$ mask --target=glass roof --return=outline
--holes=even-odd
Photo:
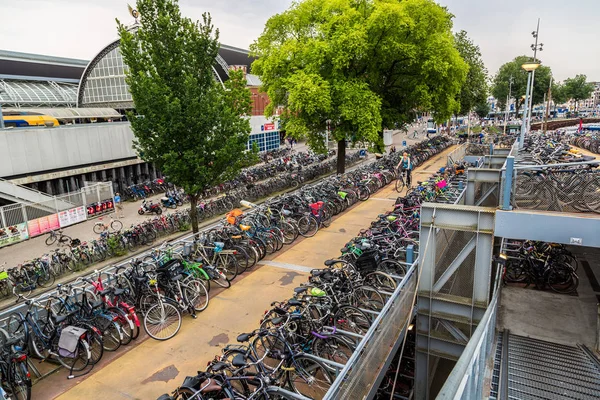
[[[112,118],[119,119],[123,117],[120,113],[113,109],[109,108],[19,108],[15,109],[3,109],[3,113],[8,116],[12,112],[30,112],[42,115],[47,115],[62,120],[71,120],[83,118]]]
[[[33,81],[0,79],[0,102],[3,106],[22,107],[57,106],[75,106],[77,97],[77,85],[51,81]]]

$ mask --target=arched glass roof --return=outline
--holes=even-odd
[[[29,107],[56,106],[71,107],[75,105],[77,101],[77,85],[52,81],[36,81],[16,80],[0,79],[0,104],[7,107]]]
[[[117,109],[128,109],[133,108],[133,103],[132,98],[125,80],[125,73],[127,66],[125,65],[119,48],[120,40],[116,40],[103,49],[88,65],[81,79],[77,96],[77,107],[105,107]],[[229,64],[218,54],[213,67],[213,74],[216,80],[220,82],[227,77],[229,70]]]

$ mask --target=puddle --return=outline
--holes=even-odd
[[[340,228],[339,231],[339,232],[344,233],[346,233],[346,230],[344,228]]]
[[[285,286],[291,284],[296,276],[300,276],[301,274],[294,272],[286,272],[284,276],[279,280],[282,286]]]
[[[227,334],[223,333],[220,334],[215,336],[207,343],[212,346],[219,346],[220,344],[224,344],[229,342],[229,338]]]
[[[167,382],[175,378],[179,375],[179,371],[174,365],[170,365],[158,371],[142,382],[144,384],[152,382],[156,382],[160,381]]]

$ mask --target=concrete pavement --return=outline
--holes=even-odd
[[[306,280],[309,269],[322,267],[324,260],[338,256],[340,248],[381,213],[391,209],[398,195],[392,184],[372,195],[368,201],[358,204],[333,220],[330,227],[319,231],[315,237],[301,240],[266,259],[264,263],[234,281],[232,287],[217,294],[212,291],[209,307],[194,320],[186,316],[179,334],[168,342],[158,342],[150,339],[124,347],[99,364],[88,376],[73,380],[66,380],[67,371],[62,370],[35,385],[33,389],[33,398],[69,400],[74,399],[154,399],[163,393],[171,391],[181,383],[185,376],[194,374],[216,355],[225,344],[234,343],[238,334],[258,328],[260,318],[272,301],[285,299],[291,297],[293,288]],[[426,179],[431,171],[446,164],[446,155],[452,151],[453,146],[428,161],[413,172],[414,181]]]

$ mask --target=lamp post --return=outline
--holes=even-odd
[[[0,130],[1,130],[5,129],[5,125],[4,125],[2,109],[2,103],[0,99]],[[0,93],[4,92],[4,91],[1,87],[0,89]]]
[[[528,78],[524,104],[527,105],[529,104],[530,90],[533,87],[532,82],[533,80],[531,74],[541,65],[534,61],[535,62],[526,63],[522,65],[523,69],[528,72]],[[523,113],[523,121],[521,127],[521,131],[519,143],[519,148],[522,148],[524,144],[524,139],[527,128],[527,122],[528,110],[524,108]]]
[[[510,104],[509,104],[511,96],[511,92],[513,80],[512,74],[509,79],[509,92],[507,96],[506,109],[506,111],[504,123],[503,135],[506,135],[507,122],[509,113],[510,113]]]
[[[540,19],[538,19],[536,30],[532,32],[532,35],[535,39],[535,43],[530,46],[534,53],[533,56],[533,63],[537,62],[537,51],[543,51],[543,43],[538,44],[539,29]],[[529,129],[531,122],[531,118],[533,102],[533,91],[535,75],[535,70],[532,71],[531,78],[531,90],[529,103],[526,103],[527,107]]]

